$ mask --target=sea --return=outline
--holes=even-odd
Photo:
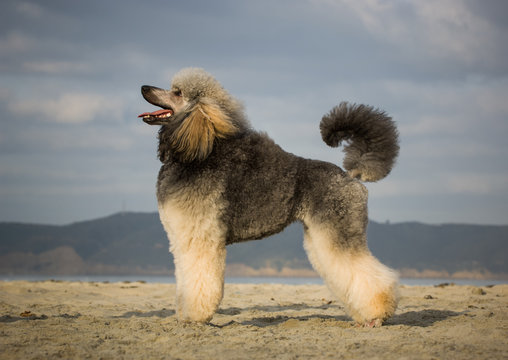
[[[46,280],[59,281],[92,282],[109,283],[129,283],[134,282],[157,283],[170,284],[175,282],[174,276],[150,276],[128,275],[117,276],[103,275],[98,275],[90,276],[86,275],[80,276],[67,276],[57,275],[53,276],[47,275],[0,275],[0,281],[48,281]],[[232,284],[273,284],[296,285],[323,285],[323,279],[315,277],[226,277],[225,282]],[[488,286],[493,285],[508,284],[508,280],[451,279],[443,278],[400,278],[400,284],[410,286],[435,286],[441,284],[449,284],[479,286]]]

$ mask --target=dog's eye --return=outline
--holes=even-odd
[[[181,90],[177,89],[176,88],[173,92],[174,95],[179,97],[183,95],[182,94]]]

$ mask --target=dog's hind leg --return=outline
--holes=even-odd
[[[353,203],[349,203],[346,211],[342,211],[336,222],[319,216],[313,217],[309,216],[304,220],[305,230],[304,246],[306,250],[310,261],[315,269],[321,276],[333,294],[343,301],[354,320],[362,325],[371,327],[380,326],[385,319],[393,315],[397,305],[398,295],[398,277],[396,273],[378,261],[368,250],[366,242],[366,196],[356,196]],[[363,204],[360,200],[364,198]]]
[[[305,231],[304,245],[313,268],[318,272],[334,295],[343,301],[354,320],[363,325],[372,326],[379,326],[387,318],[393,314],[397,305],[397,276],[395,272],[378,261],[366,248],[362,250],[356,249],[346,249],[337,244],[336,233],[321,227],[323,225],[315,224],[308,227]]]

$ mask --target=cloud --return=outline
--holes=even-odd
[[[368,185],[374,198],[379,197],[381,216],[420,220],[419,216],[432,213],[445,202],[447,211],[438,212],[444,222],[476,207],[478,199],[507,199],[507,169],[508,101],[508,47],[504,46],[508,33],[505,17],[506,2],[455,0],[440,1],[356,0],[316,0],[239,2],[223,1],[160,2],[155,8],[134,1],[116,2],[93,0],[79,3],[5,0],[0,27],[0,123],[0,174],[4,192],[0,202],[11,199],[2,219],[24,219],[31,209],[42,209],[49,203],[65,203],[71,206],[55,208],[55,214],[44,213],[48,218],[73,220],[74,204],[93,204],[94,209],[111,209],[105,195],[113,185],[129,196],[129,185],[153,191],[153,178],[159,165],[156,156],[156,129],[136,120],[136,115],[150,107],[139,94],[139,86],[145,83],[166,88],[175,71],[186,66],[202,66],[209,71],[236,97],[245,102],[247,113],[255,129],[265,131],[286,150],[305,157],[341,163],[342,150],[328,148],[319,137],[319,119],[341,100],[369,104],[385,110],[397,121],[401,135],[401,154],[393,173],[379,184]],[[487,206],[477,214],[477,221],[487,221],[506,212],[506,204],[490,211]],[[149,198],[145,195],[131,198],[136,206]],[[31,191],[40,194],[38,202],[28,195]],[[95,212],[81,213],[80,218],[94,216]],[[103,174],[106,178],[92,178],[88,174]],[[22,166],[26,173],[16,173],[17,166]],[[85,191],[100,193],[95,199]],[[42,198],[46,191],[56,198]],[[151,168],[139,170],[148,161]],[[150,19],[138,27],[139,19]],[[125,169],[118,175],[121,160]],[[166,14],[172,14],[169,27]],[[31,219],[40,216],[33,210]]]
[[[41,6],[35,3],[29,2],[20,2],[16,4],[16,10],[21,14],[28,17],[33,18],[39,18],[43,16],[44,15],[44,11]]]
[[[4,56],[7,54],[15,54],[23,52],[28,50],[36,43],[35,39],[31,37],[16,31],[8,33],[0,39],[0,51]]]
[[[508,32],[507,28],[494,23],[480,13],[467,2],[463,0],[450,0],[445,2],[437,0],[417,1],[408,2],[393,0],[367,0],[363,1],[349,0],[338,1],[332,0],[315,0],[340,16],[348,10],[360,21],[363,27],[378,44],[384,44],[396,47],[396,53],[398,58],[412,59],[417,64],[428,66],[428,62],[452,63],[476,71],[488,69],[495,71],[507,71],[507,64],[503,59],[507,54],[505,47],[500,47],[499,43],[505,41]]]
[[[38,128],[31,129],[21,136],[22,137],[39,146],[41,150],[56,151],[67,150],[71,149],[81,151],[98,151],[122,152],[135,149],[136,141],[130,126],[118,130],[116,124],[112,126],[105,126],[101,128],[94,126],[90,126],[73,130],[69,130],[59,127],[55,129],[46,129],[42,130]]]
[[[57,74],[80,73],[87,73],[91,71],[90,65],[82,62],[62,61],[28,61],[23,63],[23,68],[29,71],[50,74]]]
[[[458,83],[452,82],[434,82],[384,81],[371,85],[375,91],[381,92],[383,99],[399,112],[396,117],[401,132],[404,136],[419,137],[432,135],[457,137],[466,134],[476,136],[480,134],[486,135],[493,134],[501,129],[508,132],[508,124],[505,120],[508,116],[508,103],[505,99],[505,95],[508,90],[508,77],[499,79],[491,79],[471,80]]]
[[[17,115],[26,116],[31,116],[51,122],[71,124],[76,124],[90,122],[100,116],[107,116],[114,119],[119,119],[121,115],[122,101],[111,96],[107,96],[90,93],[67,93],[61,95],[55,99],[35,99],[19,100],[9,103],[8,107],[11,112]]]
[[[508,173],[500,173],[502,174],[494,173],[489,174],[479,173],[451,173],[443,175],[445,188],[451,193],[466,194],[478,194],[482,195],[487,194],[493,195],[500,194],[506,194],[508,191]]]
[[[426,161],[430,162],[439,160],[451,163],[456,166],[458,160],[471,163],[480,161],[484,164],[492,162],[488,159],[496,159],[505,157],[506,149],[495,144],[490,144],[483,142],[474,143],[468,139],[464,139],[459,137],[453,141],[447,137],[441,137],[437,140],[430,137],[421,138],[420,141],[414,141],[403,144],[401,155],[404,160],[408,162],[417,162]]]
[[[506,194],[508,191],[508,173],[493,173],[449,172],[443,172],[435,171],[431,176],[415,178],[406,177],[402,178],[398,177],[386,179],[382,182],[368,185],[370,195],[377,198],[392,197],[419,196],[437,196],[452,195],[456,194],[461,195],[495,195]]]
[[[412,36],[419,41],[413,45],[418,47],[423,43],[425,48],[431,51],[432,55],[436,57],[445,56],[451,56],[456,59],[460,59],[468,63],[475,63],[480,60],[485,61],[482,51],[491,50],[494,30],[488,22],[474,14],[466,5],[464,1],[460,0],[455,0],[444,2],[436,0],[430,1],[418,2],[413,2],[415,15],[417,20],[422,25],[417,34],[413,32]],[[404,27],[407,30],[415,28],[410,26],[410,23],[406,23]],[[400,33],[397,40],[401,41],[403,34]],[[393,17],[389,21],[397,21]],[[406,19],[398,18],[403,21]]]

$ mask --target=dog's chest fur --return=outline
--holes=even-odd
[[[176,160],[167,161],[160,170],[157,187],[157,196],[160,209],[164,209],[160,216],[166,228],[171,228],[171,232],[182,232],[180,224],[195,223],[196,229],[213,220],[218,222],[227,243],[257,239],[276,233],[295,220],[295,215],[298,210],[300,194],[298,184],[298,171],[301,159],[284,151],[265,135],[254,132],[250,132],[241,137],[218,141],[209,157],[202,162],[182,163]]]

